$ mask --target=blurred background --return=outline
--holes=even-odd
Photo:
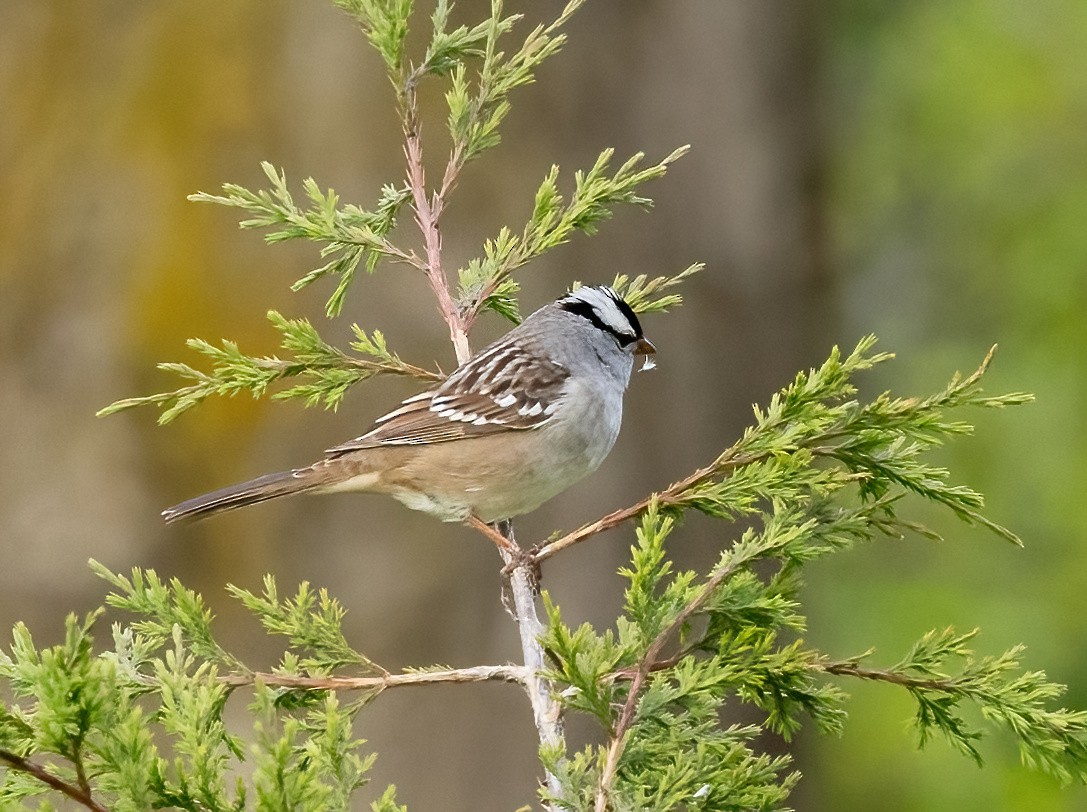
[[[444,224],[446,267],[464,264],[502,224],[519,228],[530,213],[532,192],[553,162],[569,177],[608,146],[657,158],[688,142],[692,153],[643,191],[657,201],[652,213],[621,208],[594,239],[580,237],[521,272],[525,313],[562,293],[572,280],[607,282],[617,272],[660,274],[703,260],[708,269],[686,285],[684,307],[643,321],[660,350],[658,370],[633,380],[623,436],[599,474],[518,523],[519,539],[529,543],[642,497],[701,465],[744,430],[751,410],[796,373],[871,331],[899,358],[868,377],[867,392],[928,393],[1002,344],[986,388],[1036,392],[1036,405],[975,416],[979,431],[942,455],[957,477],[988,494],[990,515],[1024,537],[1025,551],[915,505],[913,515],[943,530],[947,542],[885,541],[816,563],[806,588],[811,643],[843,658],[875,646],[874,663],[891,664],[929,628],[984,629],[977,648],[988,655],[1025,641],[1025,664],[1069,685],[1068,704],[1087,708],[1087,497],[1087,5],[1079,0],[915,0],[592,2],[571,21],[568,47],[515,95],[502,146],[468,168]],[[413,389],[405,380],[380,380],[354,389],[337,414],[245,398],[210,403],[161,429],[151,408],[97,420],[93,412],[117,398],[176,388],[177,380],[153,368],[161,360],[198,362],[183,340],[233,338],[249,353],[276,351],[266,310],[312,318],[329,340],[347,341],[350,322],[382,330],[405,359],[452,368],[453,354],[421,276],[396,265],[358,281],[342,318],[323,321],[324,283],[292,295],[287,286],[319,262],[313,245],[266,246],[255,232],[238,232],[236,212],[184,199],[228,181],[261,187],[260,159],[284,168],[296,191],[306,175],[365,206],[403,174],[399,132],[382,68],[350,21],[323,0],[98,0],[5,0],[0,6],[0,557],[0,630],[25,619],[41,643],[57,640],[65,612],[98,606],[106,589],[85,567],[91,556],[118,570],[146,565],[202,591],[217,612],[222,638],[256,666],[269,666],[277,651],[223,594],[226,582],[257,589],[263,572],[275,572],[284,591],[307,578],[347,604],[349,639],[383,665],[500,663],[519,657],[516,632],[498,602],[498,561],[487,541],[375,497],[295,499],[180,528],[162,526],[160,508],[229,482],[311,461],[320,450],[356,435]],[[795,749],[804,777],[792,804],[804,810],[918,810],[1070,810],[1087,808],[1087,795],[1024,769],[1009,738],[987,736],[982,771],[938,740],[916,752],[908,697],[887,686],[848,683],[850,720],[841,740],[804,732]],[[378,787],[394,781],[411,809],[469,809],[483,790],[496,810],[533,802],[537,767],[529,707],[515,687],[484,685],[389,692],[361,717],[360,732],[381,755],[372,775]],[[544,582],[571,620],[607,624],[618,609],[630,531],[613,532],[547,563]],[[674,537],[673,554],[686,566],[708,565],[728,533],[694,517]],[[445,161],[444,115],[435,91],[423,137],[432,161]],[[492,315],[473,334],[476,348],[507,329]],[[560,2],[525,3],[531,22],[555,15]],[[483,16],[480,0],[461,0],[460,21]],[[584,742],[588,729],[572,723],[571,739]],[[397,237],[416,239],[407,221]]]

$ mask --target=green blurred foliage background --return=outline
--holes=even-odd
[[[622,210],[593,240],[579,239],[524,271],[526,313],[577,280],[605,282],[617,272],[673,273],[696,259],[709,263],[675,314],[645,320],[661,351],[658,371],[633,381],[624,435],[601,473],[518,524],[528,542],[626,503],[688,472],[744,429],[749,407],[838,344],[874,330],[900,357],[865,385],[918,393],[940,387],[953,369],[972,369],[993,341],[1002,344],[988,387],[1035,391],[1036,405],[977,417],[979,433],[947,450],[945,464],[989,496],[992,515],[1025,537],[1025,551],[932,515],[947,542],[889,541],[817,563],[808,586],[811,642],[840,657],[876,647],[876,662],[892,662],[928,628],[981,626],[985,654],[1027,642],[1026,664],[1070,685],[1069,703],[1087,708],[1083,619],[1087,614],[1087,136],[1087,6],[1079,0],[916,0],[592,2],[573,20],[568,47],[516,96],[502,146],[468,170],[443,229],[448,265],[463,264],[500,225],[519,226],[530,212],[532,191],[553,161],[568,170],[589,165],[603,146],[658,157],[689,141],[694,151],[646,192],[658,202],[653,214]],[[226,641],[259,666],[275,651],[222,595],[226,581],[253,588],[269,570],[286,586],[308,577],[346,602],[352,641],[384,665],[503,662],[518,656],[514,631],[498,604],[495,555],[473,535],[370,497],[297,500],[175,530],[158,523],[160,507],[227,482],[309,461],[320,450],[354,435],[411,389],[403,381],[378,381],[354,391],[336,415],[244,399],[210,404],[159,430],[150,410],[97,421],[92,413],[113,399],[174,386],[153,363],[188,358],[185,337],[236,338],[247,351],[273,351],[267,308],[319,320],[326,289],[291,294],[287,285],[317,262],[308,246],[265,247],[254,234],[237,232],[233,212],[186,202],[185,195],[230,181],[259,186],[262,158],[365,204],[402,173],[399,134],[382,68],[349,22],[322,0],[160,0],[5,0],[0,9],[0,533],[0,629],[24,618],[43,642],[58,636],[63,613],[97,605],[104,590],[84,567],[91,555],[116,569],[150,565],[205,592],[219,613]],[[1062,789],[1021,767],[1009,741],[989,738],[981,771],[937,741],[918,754],[906,728],[910,701],[887,686],[849,685],[851,720],[841,741],[801,735],[799,810],[1073,810],[1087,807],[1083,788]],[[384,696],[363,718],[362,733],[381,754],[374,780],[396,782],[412,808],[470,809],[484,786],[495,810],[531,802],[536,770],[528,705],[508,686],[472,686]],[[344,317],[322,331],[346,341],[350,321],[383,330],[404,358],[450,366],[452,355],[422,279],[393,266],[362,282]],[[545,581],[568,615],[603,623],[615,615],[628,536],[618,531],[548,564]],[[695,518],[674,539],[683,565],[706,565],[729,535]],[[440,95],[433,94],[425,137],[435,159],[443,154]],[[492,318],[473,337],[477,348],[505,328]],[[480,1],[457,4],[464,20],[482,14]],[[549,0],[525,9],[544,18],[561,4]]]

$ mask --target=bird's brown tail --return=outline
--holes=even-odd
[[[252,480],[230,486],[184,501],[161,512],[167,523],[185,519],[198,519],[221,512],[253,504],[274,498],[314,489],[317,484],[305,469],[268,474]]]

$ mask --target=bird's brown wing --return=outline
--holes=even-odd
[[[328,450],[327,455],[332,459],[356,450],[388,445],[412,445],[442,442],[509,431],[534,429],[551,420],[564,395],[569,372],[561,365],[531,353],[514,343],[500,343],[474,357],[438,387],[405,400],[400,407],[375,421],[375,427],[367,434]]]

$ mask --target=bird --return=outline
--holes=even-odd
[[[390,495],[405,505],[447,522],[478,520],[491,525],[530,512],[596,470],[610,452],[621,427],[623,401],[636,357],[653,355],[657,349],[644,335],[635,311],[612,287],[583,285],[537,310],[512,330],[461,365],[441,384],[404,400],[399,407],[377,419],[368,433],[327,450],[323,459],[307,466],[265,475],[184,501],[161,512],[166,522],[203,517],[297,493],[374,492]]]

